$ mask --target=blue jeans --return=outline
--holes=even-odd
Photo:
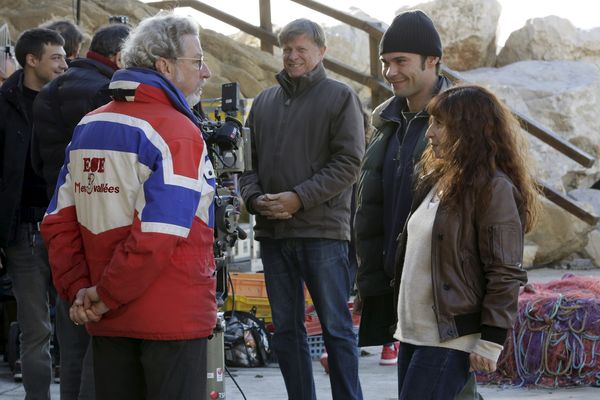
[[[272,344],[277,356],[288,394],[290,400],[312,400],[316,399],[311,360],[304,323],[305,305],[303,282],[305,282],[310,293],[323,329],[323,337],[328,354],[329,370],[333,400],[361,400],[362,396],[358,373],[358,351],[356,338],[353,332],[351,316],[347,306],[350,284],[350,275],[348,261],[348,245],[346,241],[322,239],[292,239],[270,240],[262,239],[261,244],[261,253],[265,275],[266,286],[272,313],[275,330]]]
[[[470,377],[469,368],[469,353],[457,350],[438,347],[418,346],[402,342],[400,346],[398,357],[398,382],[399,400],[454,400],[464,387]]]
[[[52,371],[52,363],[50,351],[50,343],[52,331],[49,309],[49,298],[51,287],[51,273],[44,244],[35,224],[31,223],[21,223],[18,227],[16,239],[10,243],[6,249],[7,261],[7,271],[12,282],[13,293],[17,303],[17,318],[21,332],[20,336],[23,383],[26,394],[25,400],[50,400],[50,387]]]
[[[69,316],[69,311],[70,305],[67,300],[57,297],[56,306],[56,329],[59,343],[60,353],[60,400],[93,400],[95,397],[92,351],[91,339],[84,325],[76,326],[71,320]]]

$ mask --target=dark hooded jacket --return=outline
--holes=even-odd
[[[44,87],[36,98],[33,111],[34,126],[32,140],[32,161],[34,168],[39,175],[43,177],[46,183],[48,198],[52,197],[59,172],[65,158],[65,149],[70,141],[75,127],[83,117],[89,112],[108,103],[111,99],[107,89],[115,69],[99,61],[87,58],[75,59],[69,65],[69,69]]]
[[[394,306],[392,282],[394,274],[394,265],[386,262],[387,251],[395,251],[396,242],[391,243],[392,248],[386,245],[384,238],[384,224],[393,224],[396,233],[400,233],[410,211],[413,193],[412,169],[419,160],[427,143],[425,136],[428,125],[429,114],[423,110],[416,114],[408,125],[403,138],[403,144],[410,142],[412,157],[408,153],[404,158],[403,168],[405,169],[403,191],[395,205],[398,209],[393,212],[395,220],[386,220],[384,216],[384,184],[390,184],[383,181],[383,171],[386,152],[390,140],[397,131],[400,124],[399,119],[402,111],[408,111],[408,106],[405,98],[394,96],[376,108],[372,115],[372,124],[375,129],[372,139],[367,148],[362,164],[357,186],[357,208],[354,221],[357,257],[359,266],[357,276],[357,286],[363,305],[359,338],[359,345],[364,346],[384,344],[394,341],[390,327],[396,319],[396,310]],[[450,86],[449,80],[440,76],[434,91],[434,95]],[[399,152],[403,151],[401,144]]]
[[[0,217],[0,249],[7,246],[16,223],[15,216],[20,204],[28,152],[31,136],[31,125],[25,107],[23,96],[23,80],[24,74],[23,70],[18,70],[9,77],[0,88]]]

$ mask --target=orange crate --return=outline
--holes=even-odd
[[[232,272],[230,275],[235,296],[243,296],[259,298],[267,298],[267,293],[264,278],[264,274],[258,273],[242,273]]]
[[[268,298],[263,273],[245,273],[231,272],[230,275],[234,292],[236,296],[243,296],[257,298]],[[306,286],[304,292],[306,302],[312,305],[312,300]],[[232,295],[231,291],[228,295]]]

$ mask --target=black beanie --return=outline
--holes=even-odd
[[[431,19],[423,12],[419,10],[412,10],[398,14],[384,34],[379,45],[379,53],[402,52],[418,54],[425,56],[442,56],[442,46],[440,37]]]

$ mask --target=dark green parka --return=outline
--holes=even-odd
[[[372,125],[376,129],[368,146],[362,164],[357,186],[356,202],[357,208],[354,221],[357,259],[359,266],[357,276],[357,285],[363,308],[359,336],[359,346],[379,345],[394,341],[393,336],[395,328],[397,310],[395,309],[391,282],[394,277],[384,271],[384,219],[383,215],[384,199],[383,165],[389,140],[398,129],[398,123],[385,117],[392,112],[408,111],[406,99],[394,96],[377,107],[372,114]],[[413,154],[414,165],[418,162],[427,143],[425,136],[429,115],[423,110],[416,115],[411,122],[408,129],[417,131],[420,136]],[[450,86],[449,80],[439,77],[435,90],[436,94]]]

